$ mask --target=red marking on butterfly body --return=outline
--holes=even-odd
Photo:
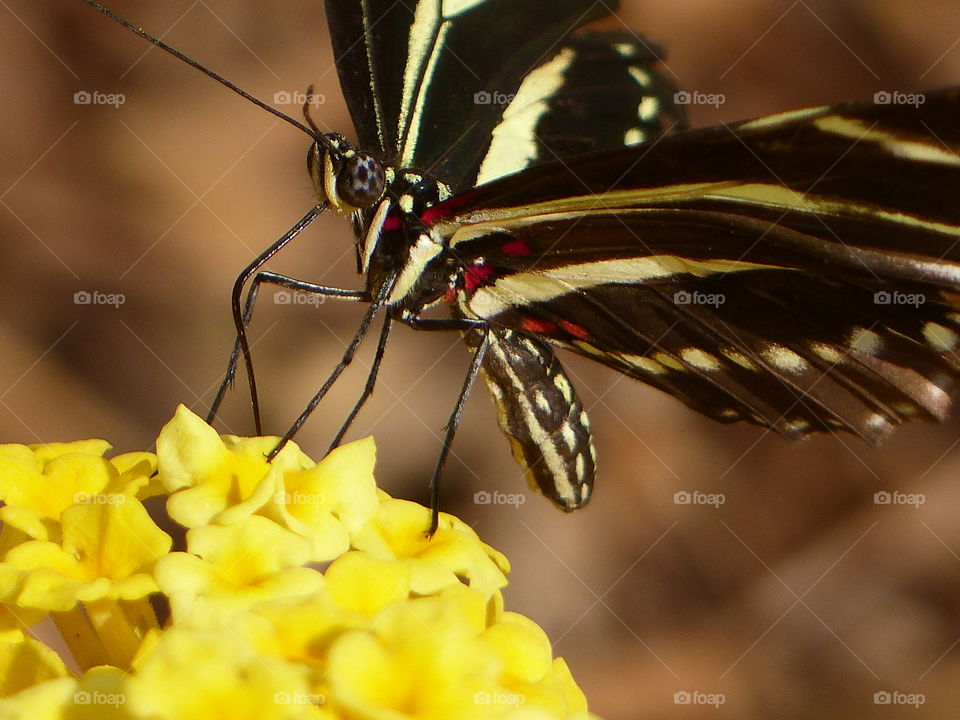
[[[557,329],[557,325],[553,322],[535,319],[533,318],[525,318],[521,320],[520,325],[521,330],[536,333],[551,333]]]
[[[439,221],[447,218],[454,214],[455,211],[469,201],[474,193],[466,192],[455,196],[423,211],[420,216],[420,221],[429,227]]]
[[[468,293],[473,293],[477,288],[483,284],[493,275],[495,268],[491,265],[482,263],[473,265],[465,270],[465,288]]]
[[[503,254],[508,255],[518,256],[530,254],[531,250],[526,240],[520,239],[516,239],[501,246],[500,250]]]
[[[566,332],[575,337],[584,340],[590,339],[590,333],[583,327],[573,323],[563,320],[558,323]]]

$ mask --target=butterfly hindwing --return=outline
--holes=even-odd
[[[789,436],[839,427],[874,440],[903,419],[945,417],[957,375],[959,336],[956,289],[960,286],[960,211],[954,197],[960,184],[960,122],[960,100],[953,90],[930,95],[920,110],[858,104],[802,112],[713,130],[673,135],[644,146],[529,168],[521,184],[506,177],[458,199],[453,220],[447,221],[440,205],[434,232],[445,240],[465,271],[458,312],[568,347],[668,391],[717,420],[745,420],[773,427]]]

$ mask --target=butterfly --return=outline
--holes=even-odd
[[[730,125],[687,130],[679,92],[660,69],[661,50],[635,33],[583,28],[616,9],[584,0],[516,3],[505,0],[327,0],[326,11],[340,81],[354,125],[356,141],[287,118],[312,138],[306,164],[320,201],[299,223],[254,260],[238,279],[232,296],[238,340],[211,418],[243,358],[260,431],[256,383],[245,329],[259,288],[265,284],[316,295],[365,302],[369,307],[342,360],[277,447],[294,435],[347,366],[378,317],[383,317],[375,357],[365,389],[334,441],[336,446],[372,391],[392,325],[460,333],[474,356],[444,436],[431,490],[436,529],[440,475],[469,392],[480,376],[497,406],[499,424],[531,485],[568,512],[590,500],[597,462],[588,416],[554,350],[568,349],[670,394],[719,422],[748,422],[796,439],[816,432],[847,431],[875,443],[902,421],[945,419],[960,369],[960,89],[925,93],[923,103],[871,101],[800,110]],[[329,208],[351,217],[361,290],[334,288],[260,269],[316,217]],[[210,71],[203,70],[255,103],[282,115]],[[128,24],[130,28],[193,65],[189,59]],[[448,307],[448,319],[428,314],[434,307]]]

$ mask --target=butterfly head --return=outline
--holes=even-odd
[[[317,194],[335,209],[345,212],[351,212],[371,206],[383,195],[386,184],[386,172],[383,163],[370,153],[354,149],[338,133],[325,133],[309,147],[307,154],[307,168]]]

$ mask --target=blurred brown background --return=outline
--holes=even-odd
[[[946,718],[960,714],[960,425],[904,427],[879,451],[848,437],[824,437],[793,445],[753,428],[717,426],[658,393],[574,357],[568,361],[597,432],[602,471],[591,507],[568,518],[529,493],[521,507],[474,504],[476,491],[524,492],[525,488],[482,389],[471,400],[446,475],[444,504],[510,557],[514,568],[507,604],[543,624],[599,714],[609,718]],[[311,206],[312,197],[303,159],[307,143],[300,134],[72,0],[10,0],[0,7],[0,77],[4,105],[0,178],[0,440],[25,442],[98,436],[113,440],[120,451],[147,447],[180,401],[203,413],[216,388],[233,336],[227,297],[237,271]],[[960,6],[953,0],[811,0],[807,2],[625,0],[621,19],[667,48],[669,66],[681,88],[726,95],[724,106],[693,108],[693,122],[702,125],[894,90],[909,91],[960,83]],[[205,3],[111,1],[116,10],[266,101],[314,85],[327,101],[314,114],[322,125],[351,132],[336,80],[320,1],[209,0]],[[423,500],[441,431],[469,360],[456,337],[396,329],[378,390],[352,435],[375,433],[379,448],[379,482],[394,495]],[[268,431],[283,432],[335,363],[362,310],[351,306],[278,306],[266,292],[252,330]],[[356,288],[348,224],[325,216],[271,267],[318,282]],[[360,388],[368,351],[297,438],[305,450],[319,456]],[[245,396],[240,388],[229,397],[221,427],[239,434],[253,431]],[[720,508],[674,504],[678,490],[724,494]],[[875,505],[874,492],[923,493],[920,507]],[[77,91],[124,94],[121,106],[74,104]],[[74,303],[79,291],[124,294],[119,307]],[[904,693],[923,696],[920,706],[876,703],[877,692]],[[677,692],[722,693],[722,706],[703,705],[704,696],[677,696]]]

